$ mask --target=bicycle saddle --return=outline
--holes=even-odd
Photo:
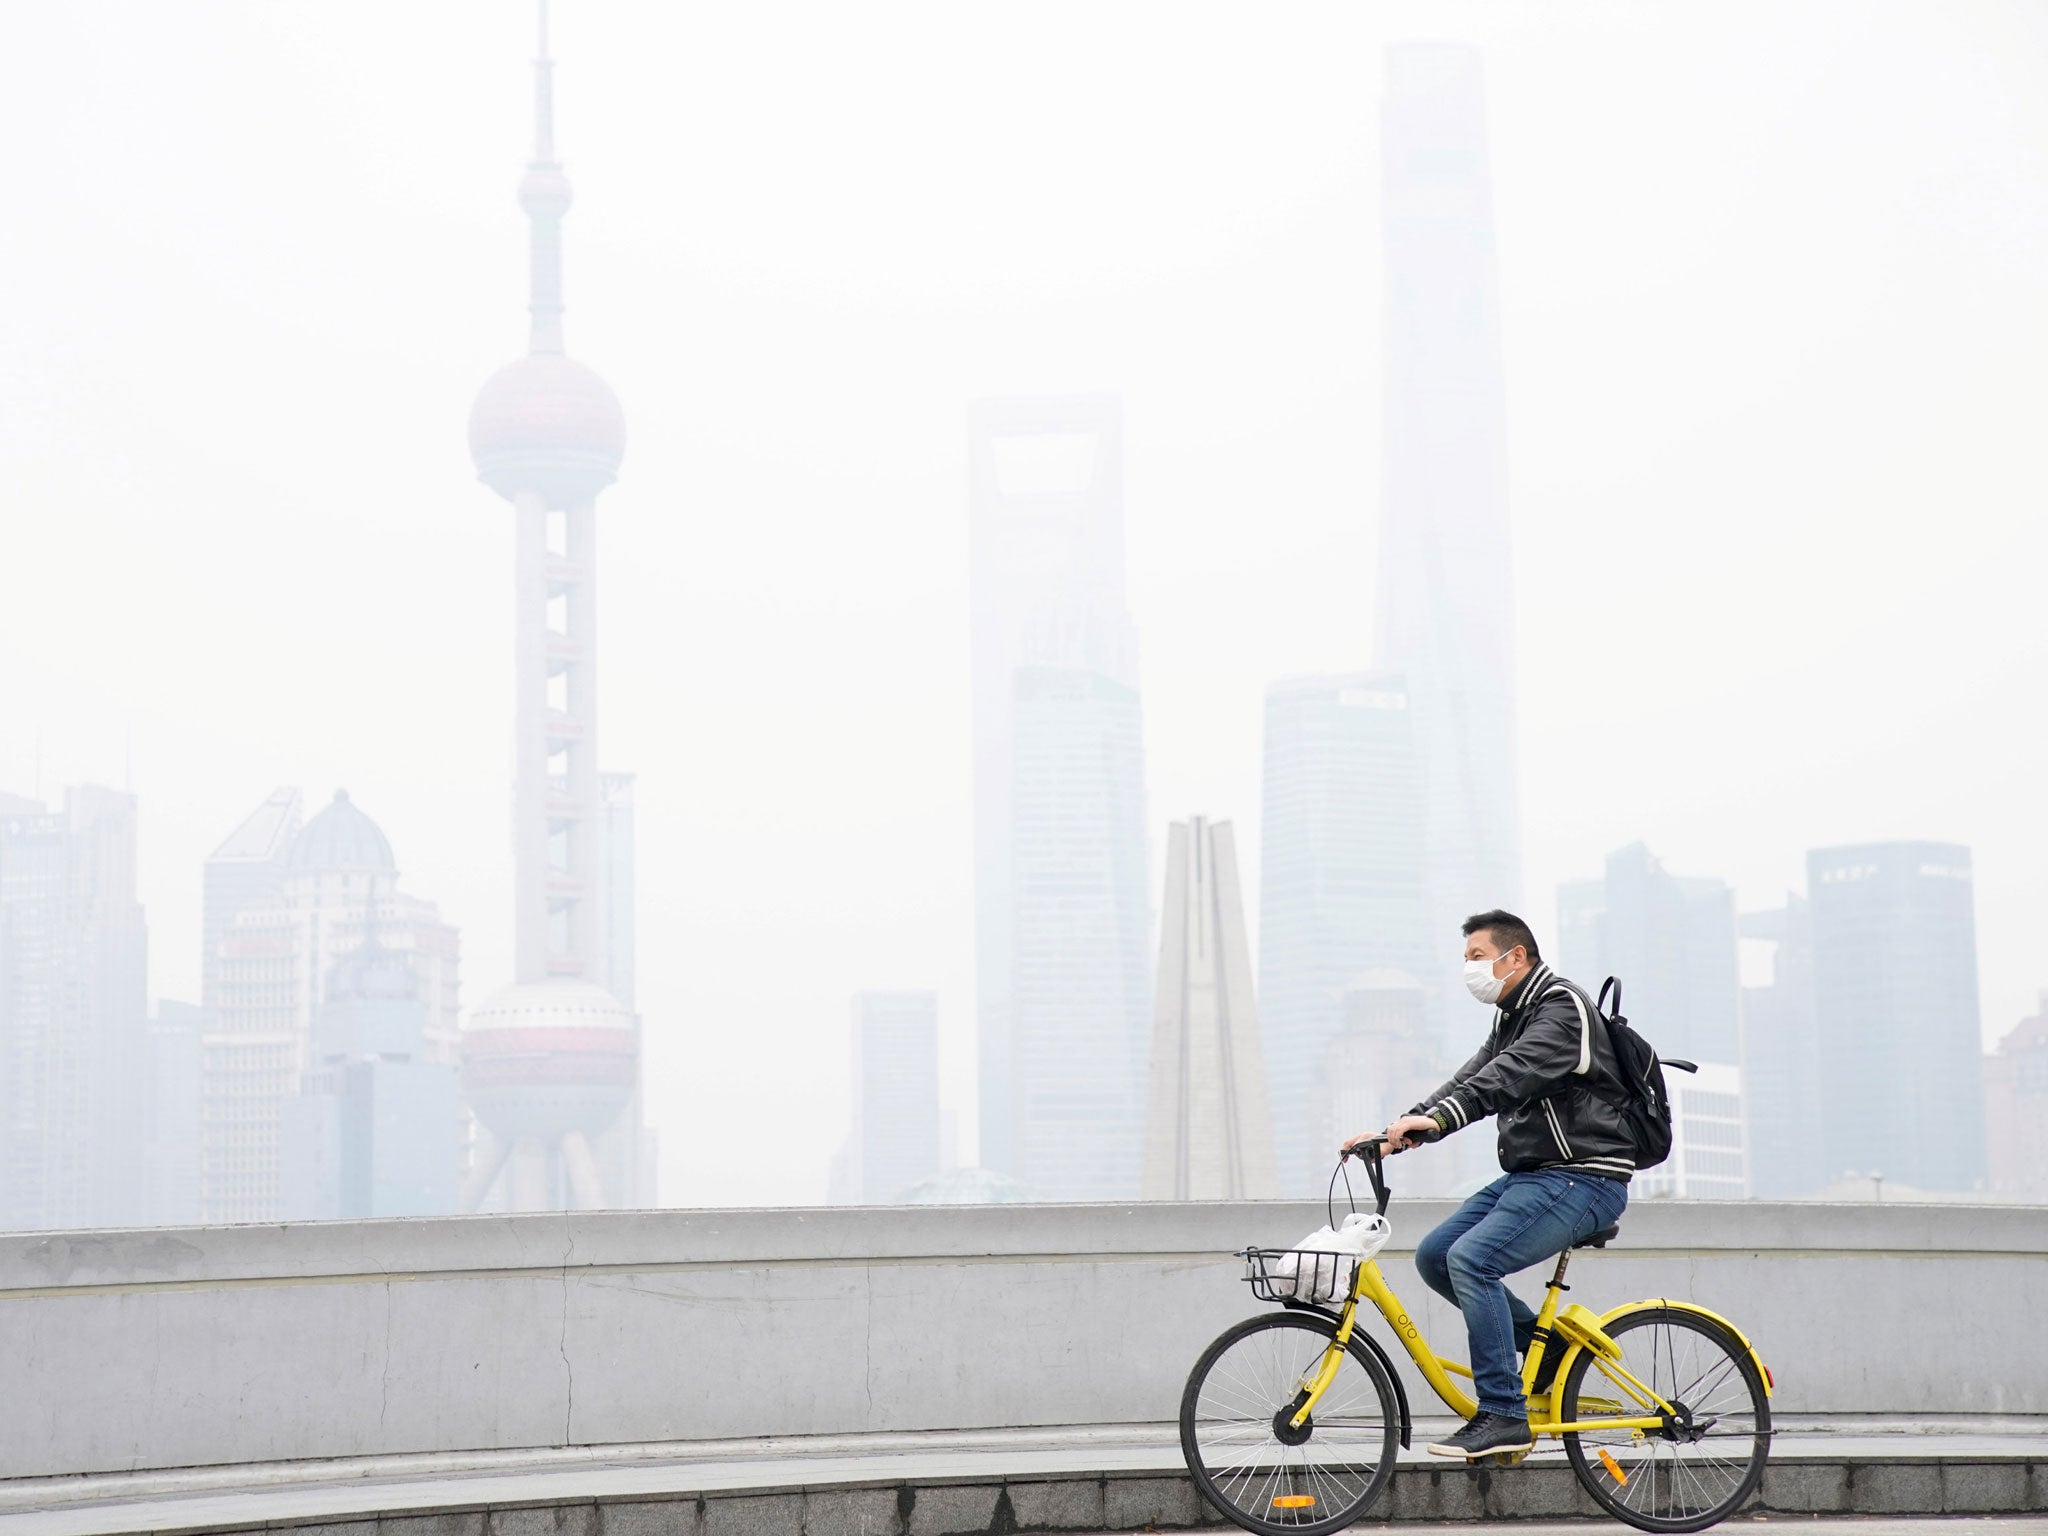
[[[1617,1222],[1576,1241],[1571,1245],[1573,1249],[1590,1248],[1603,1248],[1619,1234],[1619,1223]]]

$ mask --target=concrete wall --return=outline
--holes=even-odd
[[[1322,1222],[1320,1204],[1221,1204],[620,1213],[469,1218],[0,1237],[0,1477],[424,1451],[935,1428],[1170,1421],[1195,1354],[1222,1326],[1255,1310],[1229,1250],[1250,1243],[1283,1247]],[[1573,1298],[1598,1308],[1641,1296],[1690,1297],[1746,1326],[1777,1378],[1781,1413],[2048,1413],[2048,1208],[1722,1204],[1643,1202],[1627,1214],[1619,1247],[1575,1260]],[[1382,1259],[1397,1290],[1441,1350],[1463,1356],[1457,1316],[1421,1287],[1404,1252],[1449,1207],[1418,1200],[1395,1206],[1396,1243]],[[1420,1412],[1441,1411],[1411,1372],[1408,1386]]]

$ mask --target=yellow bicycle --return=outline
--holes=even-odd
[[[1356,1322],[1361,1301],[1369,1302],[1389,1324],[1422,1376],[1450,1409],[1469,1419],[1478,1407],[1454,1377],[1470,1381],[1471,1369],[1434,1353],[1372,1257],[1251,1249],[1243,1252],[1254,1295],[1283,1306],[1235,1325],[1209,1345],[1190,1374],[1179,1413],[1183,1453],[1198,1488],[1218,1513],[1258,1536],[1322,1536],[1356,1522],[1382,1493],[1412,1432],[1406,1392],[1384,1347]],[[1762,1477],[1771,1441],[1772,1376],[1747,1338],[1729,1320],[1693,1303],[1666,1299],[1638,1300],[1599,1314],[1577,1303],[1561,1306],[1570,1251],[1557,1258],[1522,1372],[1533,1435],[1559,1439],[1578,1479],[1603,1509],[1644,1532],[1692,1532],[1712,1526],[1749,1500]],[[1390,1195],[1382,1169],[1383,1143],[1371,1141],[1352,1149],[1366,1165],[1382,1229]],[[1534,1391],[1545,1352],[1564,1350],[1550,1391]],[[1619,1230],[1612,1226],[1573,1247],[1603,1247]],[[1529,1451],[1484,1458],[1513,1465]]]

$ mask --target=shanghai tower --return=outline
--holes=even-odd
[[[1444,987],[1455,982],[1460,922],[1470,913],[1519,903],[1520,872],[1513,578],[1510,552],[1502,359],[1484,91],[1479,50],[1464,45],[1415,42],[1387,50],[1382,132],[1384,234],[1382,520],[1379,556],[1376,648],[1379,666],[1406,679],[1422,791],[1428,936],[1445,963],[1424,979],[1439,998],[1434,1011],[1445,1028]]]

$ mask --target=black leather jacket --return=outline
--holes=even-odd
[[[1485,1043],[1440,1089],[1410,1111],[1433,1118],[1447,1135],[1489,1115],[1497,1115],[1499,1162],[1510,1173],[1557,1167],[1627,1181],[1635,1170],[1633,1141],[1617,1106],[1624,1094],[1607,1031],[1591,999],[1579,988],[1539,962],[1497,1013]]]

